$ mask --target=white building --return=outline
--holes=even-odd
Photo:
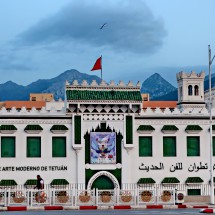
[[[195,188],[187,186],[188,194],[198,195],[206,193],[199,184],[209,184],[210,177],[209,170],[210,156],[209,113],[205,107],[204,96],[204,73],[197,74],[193,72],[188,74],[182,72],[177,74],[177,79],[179,87],[179,94],[178,107],[171,111],[168,107],[162,112],[159,107],[154,111],[148,108],[144,112],[142,108],[142,101],[140,91],[140,84],[134,85],[131,81],[127,85],[122,82],[116,85],[113,81],[107,84],[103,81],[99,84],[94,81],[89,85],[85,80],[81,83],[75,81],[71,84],[66,83],[67,112],[61,103],[62,111],[51,108],[47,110],[43,109],[40,112],[34,109],[28,112],[24,108],[19,112],[13,109],[8,113],[4,108],[0,112],[1,137],[0,180],[15,180],[17,184],[25,184],[27,180],[35,179],[37,174],[41,175],[47,185],[55,179],[64,179],[72,184],[81,184],[86,188],[102,188],[106,189],[123,188],[145,184],[149,185],[155,183],[161,186],[168,184],[177,185],[196,184]]]

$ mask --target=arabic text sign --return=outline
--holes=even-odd
[[[208,164],[206,163],[199,162],[199,164],[194,162],[195,163],[190,164],[187,170],[190,172],[198,172],[200,170],[207,170],[208,168]],[[152,170],[164,170],[164,164],[160,162],[159,165],[153,165],[155,164],[147,165],[146,166],[143,162],[139,167],[139,170],[146,170],[144,171],[148,172]],[[174,164],[172,164],[169,168],[167,165],[167,170],[168,168],[170,172],[174,172],[179,170],[183,170],[183,164],[182,162],[178,162]],[[213,166],[213,170],[215,170],[215,163]]]

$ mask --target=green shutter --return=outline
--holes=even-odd
[[[176,157],[176,137],[163,137],[163,156],[166,157]]]
[[[39,137],[27,137],[27,157],[41,157],[41,138]]]
[[[152,157],[152,137],[139,137],[139,157]]]
[[[74,132],[75,138],[74,136],[75,140],[75,144],[81,144],[81,116],[73,116],[75,117],[74,120]]]
[[[1,137],[1,157],[15,157],[15,137]]]
[[[215,156],[215,137],[213,137],[213,156]]]
[[[191,195],[201,195],[201,189],[188,189],[187,192],[188,192],[188,196]]]
[[[66,137],[53,137],[52,140],[52,157],[66,157]]]
[[[126,116],[126,144],[133,144],[133,120],[132,116]]]
[[[187,137],[187,156],[200,156],[200,146],[199,137]]]

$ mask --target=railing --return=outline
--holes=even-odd
[[[123,189],[101,190],[95,189],[91,190],[81,189],[79,188],[85,186],[72,184],[68,186],[48,187],[50,186],[46,185],[44,190],[26,189],[26,187],[19,186],[0,189],[0,205],[8,206],[9,205],[25,205],[29,206],[46,205],[65,205],[72,206],[91,205],[95,205],[99,206],[104,205],[108,206],[117,205],[140,205],[138,206],[149,204],[175,204],[175,196],[176,191],[184,191],[185,195],[188,195],[188,189],[197,189],[201,191],[201,196],[210,196],[210,184],[181,184],[163,185],[159,184],[149,185],[145,185],[123,184]],[[131,189],[127,189],[130,187]]]

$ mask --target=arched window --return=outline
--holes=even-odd
[[[188,95],[192,95],[192,85],[189,85],[188,88]]]
[[[199,95],[199,88],[196,84],[194,87],[194,95],[197,96]]]
[[[182,85],[179,89],[179,98],[182,99],[182,93],[183,95],[182,87]]]

